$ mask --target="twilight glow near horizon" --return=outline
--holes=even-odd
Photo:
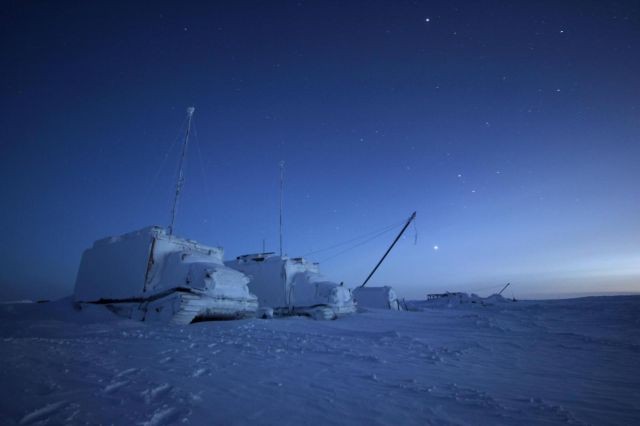
[[[308,254],[328,277],[351,287],[361,284],[413,210],[418,216],[372,279],[371,285],[393,285],[400,297],[415,298],[445,290],[489,293],[510,282],[515,297],[546,297],[640,291],[640,5],[636,2],[428,2],[390,1],[356,2],[222,2],[46,3],[10,1],[1,13],[2,79],[0,155],[0,300],[56,298],[71,294],[82,252],[98,238],[126,233],[153,224],[168,226],[186,107],[195,105],[194,131],[187,155],[184,192],[178,209],[176,234],[225,249],[225,258],[263,250],[278,251],[279,161],[284,161],[284,252],[294,257]]]

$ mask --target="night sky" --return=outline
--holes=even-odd
[[[278,249],[278,162],[285,160],[284,252],[292,256],[309,255],[330,278],[355,287],[365,278],[413,210],[419,214],[370,284],[391,284],[402,297],[418,298],[435,291],[476,291],[483,296],[511,281],[515,297],[557,297],[578,294],[640,291],[640,5],[637,1],[511,2],[302,1],[286,2],[65,2],[7,1],[1,9],[0,188],[0,299],[61,297],[71,293],[82,251],[98,239],[155,224],[168,226],[186,107],[195,105],[195,133],[189,147],[184,194],[180,202],[175,233],[207,244],[224,246],[227,259],[249,252]]]

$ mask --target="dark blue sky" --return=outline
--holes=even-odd
[[[277,250],[278,161],[286,160],[285,252],[295,257],[398,223],[416,209],[419,218],[371,282],[394,285],[401,296],[420,297],[431,291],[486,289],[511,280],[516,297],[640,290],[640,6],[637,1],[619,2],[402,2],[148,2],[7,2],[1,10],[0,189],[0,299],[59,297],[71,293],[82,250],[101,237],[127,232],[151,224],[167,225],[178,157],[178,138],[188,105],[195,105],[196,136],[189,150],[185,188],[176,223],[177,234],[225,247],[227,258],[261,249],[263,237],[269,250]],[[310,255],[329,277],[352,286],[362,281],[394,236],[395,230],[335,257],[340,249]]]

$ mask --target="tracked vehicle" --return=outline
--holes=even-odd
[[[226,261],[226,265],[248,276],[250,280],[249,285],[250,292],[257,296],[260,308],[273,308],[275,315],[306,315],[318,319],[333,319],[346,314],[353,313],[357,310],[350,290],[342,285],[328,280],[320,274],[318,264],[312,263],[303,258],[290,258],[286,256],[279,256],[272,253],[259,253],[240,256],[231,261]]]
[[[185,324],[200,320],[221,319],[234,319],[254,314],[258,306],[257,298],[248,290],[249,277],[224,265],[222,248],[206,246],[193,241],[167,234],[161,227],[148,227],[122,236],[105,238],[97,241],[83,254],[75,286],[74,298],[77,303],[97,303],[104,304],[117,313],[128,318],[168,323]]]

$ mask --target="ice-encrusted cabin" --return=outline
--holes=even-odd
[[[403,306],[392,287],[388,286],[382,286],[380,287],[359,287],[353,290],[353,296],[359,307],[398,310],[403,310]]]
[[[257,298],[249,292],[248,285],[249,280],[243,273],[223,265],[223,248],[203,245],[194,241],[167,234],[162,227],[153,226],[115,237],[108,237],[97,241],[83,253],[75,285],[74,298],[76,302],[105,304],[118,313],[130,318],[187,324],[195,320],[206,319],[230,319],[254,314],[257,308]]]
[[[355,313],[356,309],[350,290],[342,285],[328,280],[320,274],[318,264],[310,262],[303,258],[290,258],[285,256],[281,257],[272,253],[258,253],[240,256],[231,261],[227,261],[226,265],[247,275],[250,279],[249,286],[250,291],[258,297],[259,306],[263,308],[272,308],[278,314],[298,314],[309,315],[316,318],[332,319],[345,314]]]

